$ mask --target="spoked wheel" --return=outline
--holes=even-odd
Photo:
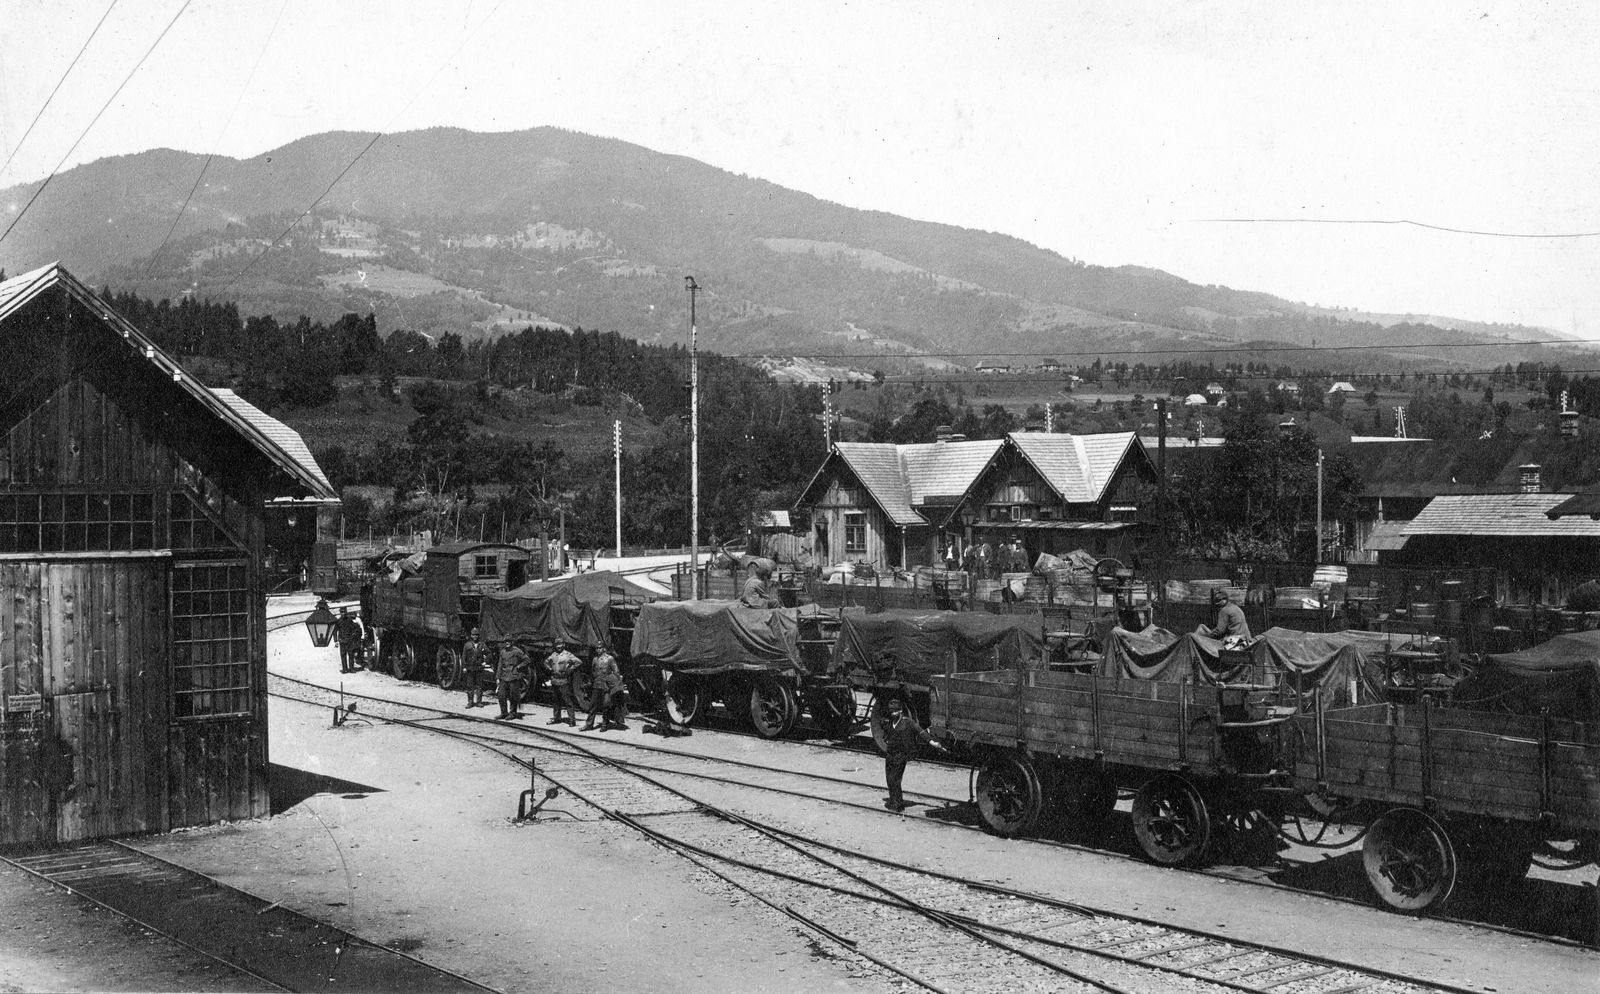
[[[749,712],[751,723],[758,734],[764,738],[776,738],[792,727],[798,715],[798,705],[793,689],[784,681],[767,678],[754,680],[751,687],[749,699]]]
[[[847,687],[829,687],[815,694],[809,701],[809,709],[812,717],[825,737],[835,740],[841,740],[849,737],[855,725],[855,701],[853,692]]]
[[[1004,753],[986,760],[977,775],[976,792],[978,810],[986,829],[1002,837],[1013,837],[1031,830],[1036,823],[1043,806],[1043,791],[1032,762],[1022,753]]]
[[[407,638],[401,638],[397,642],[391,655],[394,676],[401,680],[410,680],[414,679],[419,668],[416,647],[412,640]]]
[[[703,715],[700,681],[694,677],[676,674],[663,674],[665,681],[664,703],[667,715],[673,723],[682,726],[691,726]]]
[[[1204,800],[1196,789],[1182,777],[1167,774],[1144,783],[1135,794],[1132,811],[1134,832],[1141,848],[1152,861],[1167,866],[1196,865],[1204,859],[1211,835],[1211,821]]]
[[[462,673],[462,663],[459,651],[448,645],[441,644],[437,648],[434,661],[436,678],[439,687],[444,690],[455,690],[461,685]]]
[[[395,654],[398,636],[387,632],[380,632],[377,637],[376,658],[373,669],[378,671],[393,672],[393,658]]]
[[[1379,817],[1370,827],[1363,848],[1363,862],[1369,882],[1379,897],[1392,908],[1403,911],[1423,912],[1441,907],[1452,893],[1457,878],[1457,858],[1453,845],[1443,829],[1433,818],[1415,809],[1402,808],[1390,811]]]

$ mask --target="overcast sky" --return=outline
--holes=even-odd
[[[1600,231],[1600,3],[938,3],[925,0],[855,4],[403,2],[193,0],[65,164],[160,147],[249,157],[305,135],[333,129],[400,131],[444,124],[491,132],[551,124],[692,157],[844,204],[1010,234],[1093,264],[1154,266],[1197,282],[1260,290],[1311,303],[1541,325],[1600,339],[1600,238],[1512,238]],[[47,176],[184,3],[180,0],[120,0],[25,142],[22,136],[109,5],[106,0],[0,0],[0,163],[0,187]],[[1403,225],[1216,222],[1212,219],[1404,220],[1497,234],[1457,234]]]

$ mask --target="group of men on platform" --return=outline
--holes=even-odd
[[[579,706],[572,679],[587,664],[593,693],[584,730],[595,730],[597,717],[603,719],[599,730],[626,729],[627,707],[622,676],[616,657],[605,647],[594,650],[586,664],[578,653],[589,651],[580,646],[558,645],[543,663],[556,699],[550,724],[564,723],[575,726]],[[523,717],[520,705],[533,672],[529,652],[510,639],[481,642],[479,629],[474,628],[462,652],[463,676],[468,708],[485,706],[484,694],[492,681],[502,719],[519,720]]]
[[[981,540],[967,546],[961,553],[959,559],[959,568],[976,578],[995,579],[1006,573],[1028,572],[1031,568],[1029,558],[1019,536],[1013,535],[1009,541],[992,548],[986,540]],[[946,554],[946,569],[957,569],[957,557],[953,546]]]

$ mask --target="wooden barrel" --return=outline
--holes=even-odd
[[[1414,601],[1411,605],[1409,620],[1414,623],[1422,625],[1430,625],[1435,623],[1437,619],[1437,607],[1434,602],[1422,601]]]

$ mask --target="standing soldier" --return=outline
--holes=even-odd
[[[341,668],[341,673],[353,673],[361,668],[360,663],[362,651],[362,631],[359,622],[349,614],[348,608],[341,607],[335,627],[335,638],[339,645]]]
[[[901,811],[906,807],[902,793],[902,781],[908,762],[916,753],[920,744],[929,744],[941,751],[945,751],[944,746],[932,738],[906,710],[902,701],[897,698],[888,698],[887,705],[889,728],[885,764],[885,773],[889,796],[884,806],[893,811]]]
[[[625,708],[625,702],[622,698],[623,679],[615,657],[603,646],[595,654],[592,665],[592,674],[594,696],[584,730],[594,730],[596,714],[604,715],[602,731],[614,728],[622,731],[628,727],[624,721],[614,716],[613,711]]]
[[[546,668],[549,673],[551,686],[555,696],[553,715],[548,724],[566,723],[575,726],[577,709],[572,686],[572,674],[583,662],[568,646],[561,646],[546,659]],[[567,716],[563,719],[564,710]]]
[[[497,698],[500,708],[499,718],[504,719],[520,716],[520,687],[517,680],[516,660],[512,652],[511,644],[502,640],[490,640],[489,645],[490,653],[494,660],[494,670],[496,681]]]
[[[463,679],[465,687],[468,708],[484,706],[484,691],[489,675],[488,659],[484,648],[479,639],[479,629],[473,628],[462,654]]]

